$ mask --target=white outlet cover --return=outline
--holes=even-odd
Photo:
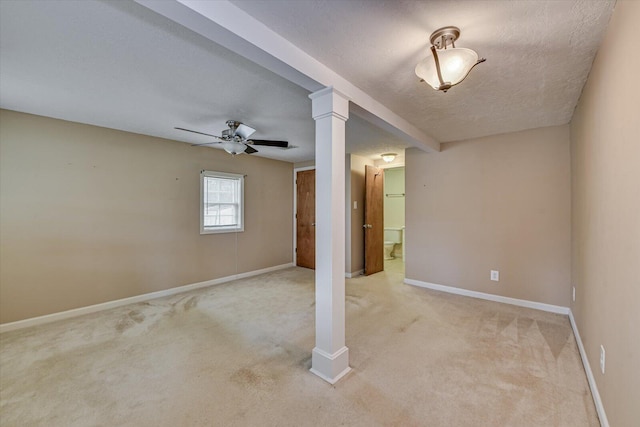
[[[575,285],[572,289],[572,297],[574,303],[576,300],[576,290]]]
[[[605,360],[606,354],[603,345],[601,345],[600,348],[600,365],[602,374],[606,373],[605,372]]]
[[[493,281],[499,281],[499,271],[495,270],[491,270],[490,279]]]

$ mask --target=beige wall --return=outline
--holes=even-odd
[[[570,176],[569,129],[566,125],[531,130],[444,144],[440,153],[425,153],[414,149],[406,150],[406,278],[549,304],[568,306],[570,291]],[[500,282],[489,281],[491,269],[500,270]]]
[[[315,168],[315,160],[310,160],[308,161],[307,161],[295,163],[293,167],[296,168],[307,168],[311,167]]]
[[[0,321],[4,323],[217,278],[292,262],[292,164],[243,155],[232,158],[221,150],[191,147],[184,143],[36,116],[0,110]],[[199,235],[199,173],[201,169],[245,173],[245,232],[236,234]]]
[[[572,309],[611,426],[637,426],[640,422],[640,151],[640,83],[638,79],[640,61],[637,55],[640,38],[640,2],[619,0],[571,123],[572,188],[572,279],[576,289],[576,300]],[[606,372],[602,374],[599,367],[600,345],[604,345],[606,352]]]

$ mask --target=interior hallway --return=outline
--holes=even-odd
[[[352,372],[333,387],[308,371],[314,340],[314,272],[308,269],[292,268],[286,270],[37,327],[1,334],[1,408],[3,426],[76,426],[99,425],[162,426],[190,425],[281,426],[321,425],[476,426],[480,425],[557,426],[597,426],[598,421],[568,317],[529,309],[431,291],[402,284],[404,274],[395,267],[377,275],[346,280],[346,342],[350,349]]]
[[[398,273],[402,274],[402,278],[404,278],[405,268],[404,261],[403,263],[402,258],[397,258],[390,260],[384,260],[384,271],[388,273]]]

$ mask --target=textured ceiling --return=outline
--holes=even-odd
[[[420,129],[442,141],[453,140],[569,122],[613,6],[613,1],[445,1],[272,1],[238,1],[234,3],[361,88]],[[207,138],[173,130],[174,125],[219,134],[228,118],[243,121],[257,129],[256,139],[285,139],[299,148],[288,150],[259,147],[261,156],[295,162],[314,158],[314,125],[307,91],[161,16],[129,1],[0,1],[0,107],[9,109],[188,142],[205,143]],[[445,94],[436,92],[416,78],[412,69],[425,55],[429,33],[437,27],[454,24],[463,30],[458,46],[473,48],[488,61],[477,67],[463,84]],[[384,151],[401,151],[408,144],[353,115],[347,123],[347,151],[372,157]]]
[[[615,0],[458,1],[358,0],[341,1],[325,0],[232,0],[233,3],[347,79],[417,127],[443,142],[538,127],[569,123],[614,6]],[[474,69],[465,82],[446,93],[437,92],[418,80],[414,73],[415,65],[426,56],[431,31],[446,25],[459,26],[462,34],[456,46],[472,48],[488,60]]]

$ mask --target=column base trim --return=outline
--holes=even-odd
[[[349,365],[349,349],[345,346],[333,354],[330,354],[316,347],[312,352],[312,367],[309,372],[311,372],[332,385],[336,383],[351,371],[352,369]]]

